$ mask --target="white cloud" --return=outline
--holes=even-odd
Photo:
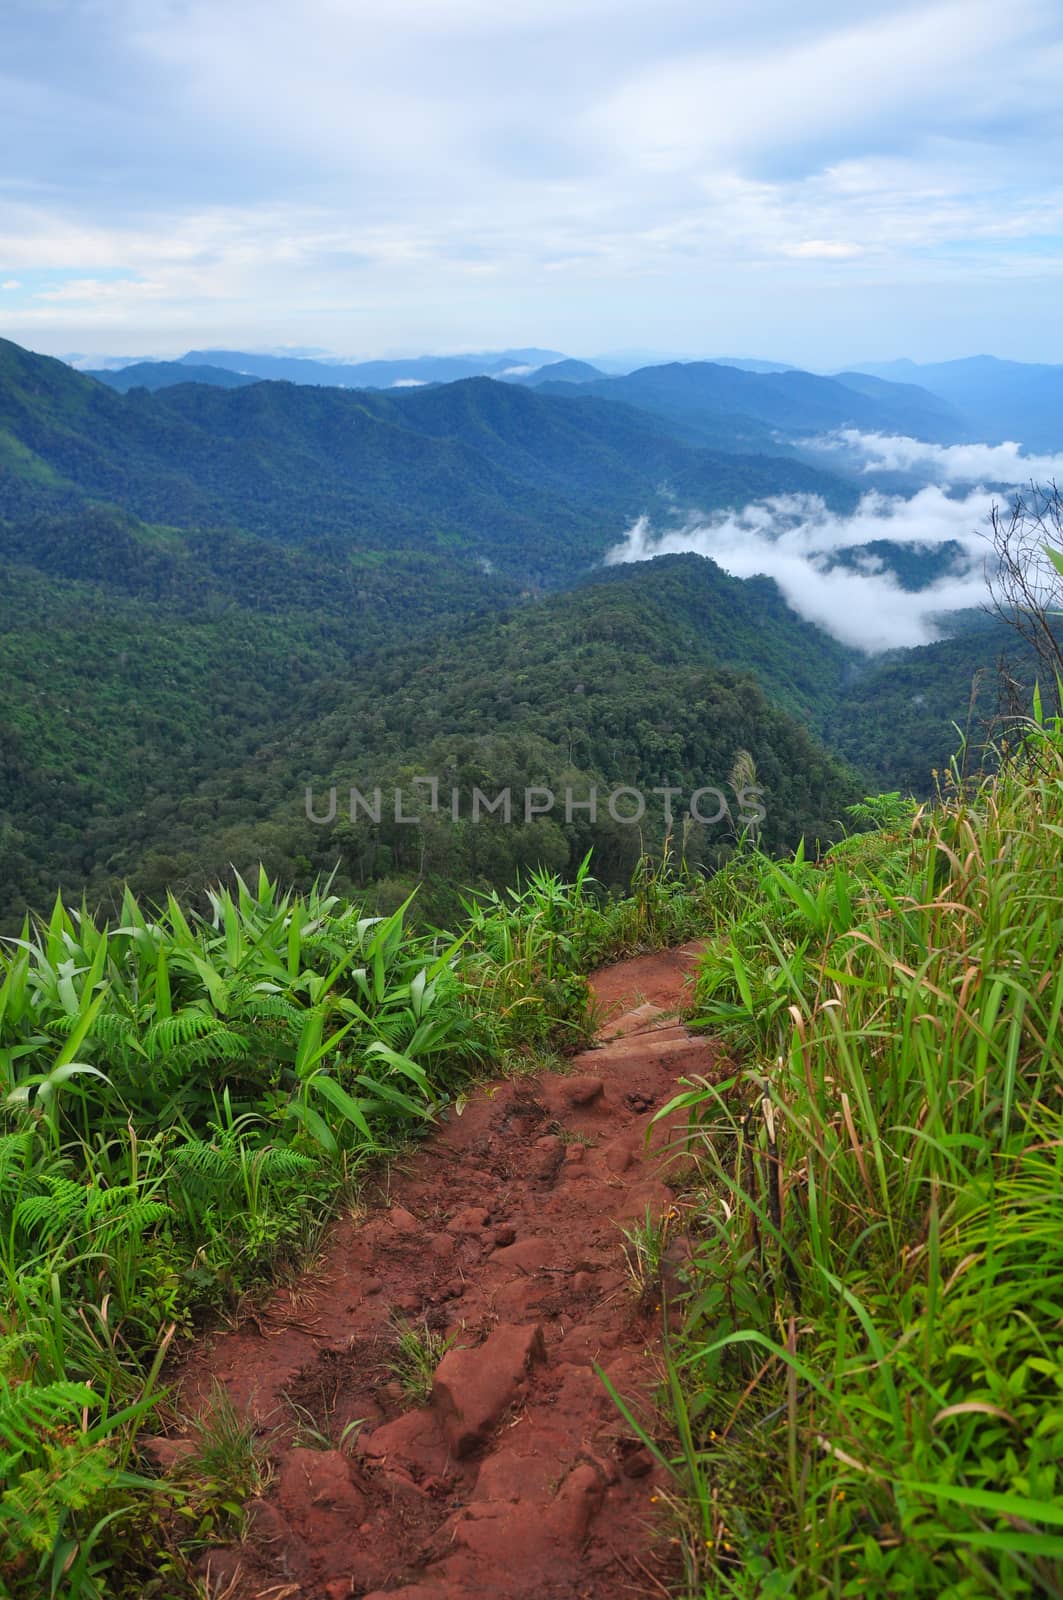
[[[863,247],[857,244],[841,241],[819,240],[809,240],[794,244],[783,246],[783,253],[799,259],[821,259],[828,260],[835,259],[842,260],[852,258],[863,254]]]
[[[1012,486],[1063,479],[1063,454],[1024,454],[1022,444],[1008,441],[999,445],[980,443],[945,446],[923,442],[910,437],[863,433],[852,428],[814,442],[825,450],[850,450],[863,457],[863,471],[898,471],[912,473],[931,481],[943,484],[1002,484]]]
[[[158,299],[165,297],[167,291],[163,283],[137,279],[87,279],[70,280],[51,288],[39,290],[32,299],[47,303],[73,303],[81,307],[104,303],[117,303],[127,306],[131,300]]]
[[[694,553],[711,558],[732,575],[743,579],[764,573],[776,581],[793,610],[847,644],[870,653],[928,643],[942,634],[939,619],[947,613],[980,605],[985,599],[983,528],[994,498],[981,490],[956,500],[936,487],[927,487],[908,500],[871,492],[851,515],[831,512],[817,496],[781,496],[712,516],[693,511],[680,526],[656,531],[645,517],[638,519],[606,559],[611,564],[635,562],[667,554]],[[959,571],[916,593],[904,590],[889,571],[875,570],[874,552],[853,568],[830,564],[833,553],[879,540],[926,548],[956,540],[966,554]]]
[[[944,132],[965,119],[960,107],[992,104],[997,111],[1040,115],[1059,122],[1055,82],[1060,58],[1059,37],[1023,60],[1022,44],[1041,33],[1050,18],[1050,6],[1030,0],[1003,7],[994,0],[940,0],[937,4],[897,5],[854,21],[848,19],[772,48],[762,34],[738,47],[684,51],[668,62],[652,62],[611,97],[599,115],[603,128],[633,161],[663,172],[728,164],[749,172],[799,163],[806,171],[819,165],[824,147],[846,143],[859,154],[918,147],[935,131]],[[1003,83],[999,68],[1001,54],[1016,51],[1015,76]]]
[[[16,291],[22,287],[21,281],[14,279],[10,279],[0,283],[0,289],[7,291]]]
[[[14,0],[6,0],[0,90],[0,149],[20,149],[19,177],[0,175],[0,261],[14,274],[59,272],[76,281],[111,275],[160,286],[126,298],[60,295],[18,315],[63,350],[95,326],[137,328],[144,349],[248,332],[256,346],[290,337],[364,355],[388,347],[545,343],[582,355],[629,342],[702,353],[725,344],[826,367],[881,354],[957,355],[1002,321],[1013,335],[1008,353],[1047,355],[1044,329],[1063,258],[1063,187],[1059,175],[1061,45],[1055,0],[871,0],[855,10],[849,1],[658,0],[512,0],[303,0]],[[1024,279],[1021,307],[1007,280]]]

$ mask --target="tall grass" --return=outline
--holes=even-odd
[[[685,1090],[702,1170],[700,1229],[682,1335],[671,1350],[686,1444],[676,1465],[688,1509],[689,1589],[707,1596],[1056,1596],[1063,1593],[1063,911],[1059,872],[1063,822],[1063,736],[1057,723],[1028,730],[1026,762],[909,818],[886,806],[879,831],[834,848],[820,864],[798,857],[786,867],[746,852],[713,883],[717,922],[698,988],[703,1023],[729,1040],[739,1063],[728,1083]]]
[[[153,915],[127,896],[116,928],[62,906],[0,950],[0,1567],[16,1595],[139,1593],[140,1574],[127,1546],[116,1578],[117,1523],[142,1513],[156,1491],[129,1466],[132,1436],[158,1399],[161,1355],[203,1313],[261,1282],[280,1256],[305,1249],[363,1164],[427,1125],[488,1047],[455,969],[456,944],[412,937],[400,911],[376,920],[320,891],[304,899],[282,895],[263,874],[255,887],[212,892],[206,916],[187,917],[175,900]]]
[[[659,856],[643,855],[635,867],[628,895],[604,894],[590,873],[591,855],[584,858],[571,882],[546,871],[532,871],[522,883],[501,894],[496,890],[463,900],[467,941],[462,970],[480,1001],[480,1013],[497,1053],[566,1051],[578,1048],[594,1034],[595,1017],[586,973],[600,964],[639,952],[682,943],[703,928],[709,881],[676,859],[669,839]]]
[[[630,904],[599,900],[587,860],[570,884],[542,871],[508,894],[470,899],[461,936],[416,934],[405,924],[406,907],[376,919],[320,889],[303,898],[282,894],[266,876],[207,894],[205,915],[187,914],[173,897],[152,912],[127,895],[115,927],[61,904],[0,947],[0,1572],[16,1600],[63,1594],[79,1600],[138,1595],[163,1562],[173,1594],[194,1592],[194,1579],[164,1497],[185,1494],[182,1514],[203,1529],[228,1516],[224,1483],[217,1513],[180,1484],[161,1487],[136,1471],[133,1438],[160,1402],[163,1357],[204,1316],[265,1285],[280,1262],[303,1255],[366,1164],[422,1132],[482,1064],[514,1052],[576,1049],[593,1028],[585,965],[629,937],[664,939],[688,897],[665,864],[643,869]]]

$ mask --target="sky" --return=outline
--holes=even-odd
[[[802,0],[224,0],[3,0],[0,9],[0,334],[50,354],[175,355],[194,347],[306,347],[349,357],[536,344],[587,357],[637,346],[664,354],[766,356],[824,370],[899,355],[934,361],[976,353],[1063,362],[1060,282],[1063,253],[1063,13],[1058,0]]]
[[[816,495],[784,494],[718,514],[679,509],[669,524],[655,527],[646,516],[636,519],[606,557],[608,564],[627,564],[669,554],[694,553],[713,559],[734,577],[747,578],[763,573],[775,579],[792,609],[844,643],[872,655],[888,649],[926,645],[948,633],[950,613],[986,606],[986,563],[991,511],[1008,502],[1007,489],[1023,490],[1034,478],[1044,483],[1063,482],[1063,456],[1025,455],[1016,444],[942,446],[908,438],[845,429],[816,441],[825,456],[844,451],[847,467],[870,473],[901,470],[923,483],[914,493],[902,496],[869,489],[852,513],[834,512]],[[915,594],[903,588],[875,552],[860,549],[878,540],[928,551],[945,543],[959,547],[949,573]],[[857,562],[840,563],[834,558],[840,550],[857,553]]]

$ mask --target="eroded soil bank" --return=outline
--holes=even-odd
[[[592,980],[604,1021],[595,1047],[573,1060],[569,1074],[509,1079],[485,1085],[435,1132],[371,1202],[367,1217],[338,1222],[317,1270],[235,1331],[216,1336],[187,1369],[179,1398],[185,1412],[197,1411],[219,1382],[265,1438],[274,1471],[268,1490],[253,1506],[248,1542],[209,1557],[212,1591],[240,1600],[347,1600],[604,1600],[668,1592],[676,1557],[656,1505],[663,1476],[606,1391],[596,1365],[652,1429],[660,1372],[658,1295],[638,1289],[626,1264],[623,1228],[665,1214],[674,1204],[665,1149],[677,1126],[649,1124],[684,1075],[713,1073],[714,1048],[678,1024],[694,952],[690,946],[606,968]],[[393,1374],[396,1318],[450,1339],[424,1404],[411,1403]]]

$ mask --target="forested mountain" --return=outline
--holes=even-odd
[[[42,515],[0,527],[0,903],[42,904],[57,873],[75,888],[91,875],[123,833],[142,835],[137,818],[146,802],[161,796],[174,815],[204,780],[251,757],[258,745],[298,715],[305,693],[331,674],[344,675],[356,660],[369,680],[377,652],[408,647],[463,618],[492,615],[516,596],[513,586],[445,554],[358,552],[324,541],[291,549],[232,530],[189,531],[143,526],[122,512],[99,508],[62,517]],[[143,841],[146,852],[165,843],[165,826],[157,839]]]
[[[895,384],[914,384],[932,392],[948,405],[960,408],[971,425],[970,438],[991,443],[1015,441],[1033,450],[1054,451],[1063,449],[1063,366],[1002,360],[983,355],[940,363],[918,364],[908,360],[868,364],[861,370]],[[851,374],[843,374],[840,381],[849,381]]]
[[[351,584],[293,589],[284,614],[241,601],[240,550],[229,550],[229,577],[215,575],[193,604],[148,598],[128,579],[128,562],[105,560],[103,581],[60,580],[15,564],[2,568],[0,631],[5,686],[0,811],[5,818],[0,864],[8,915],[47,896],[58,875],[67,892],[110,893],[125,876],[154,894],[173,883],[187,890],[256,856],[296,879],[339,865],[343,885],[382,879],[405,892],[422,873],[437,882],[502,882],[540,857],[565,866],[595,838],[598,870],[620,882],[644,839],[661,836],[659,818],[637,828],[552,817],[526,827],[387,828],[358,832],[314,826],[303,815],[305,785],[392,785],[421,771],[465,786],[588,785],[725,785],[740,749],[754,750],[759,779],[770,792],[766,837],[786,841],[807,828],[828,832],[857,785],[789,712],[775,707],[765,690],[816,725],[826,722],[852,658],[791,615],[772,584],[743,584],[694,556],[610,571],[588,585],[543,601],[503,606],[498,591],[456,592],[449,624],[442,610],[432,634],[411,601],[425,578],[445,607],[444,573],[410,569],[404,589],[393,565],[367,574],[362,604],[350,606]],[[141,566],[151,582],[177,558],[167,551]],[[717,827],[696,845],[708,857],[731,836]],[[135,533],[106,528],[114,552]],[[296,580],[306,553],[297,552],[288,572]],[[265,565],[263,588],[282,580]]]
[[[599,368],[587,362],[573,359],[566,359],[545,365],[528,374],[513,380],[531,386],[539,386],[544,383],[555,381],[581,383],[605,378],[607,374]]]
[[[881,431],[891,431],[922,439],[945,443],[978,438],[978,425],[963,411],[964,391],[958,391],[954,404],[916,382],[889,381],[866,373],[845,371],[834,375],[834,381],[868,398],[882,407],[888,421]]]
[[[670,510],[675,497],[709,510],[792,489],[820,493],[835,506],[854,503],[856,487],[791,459],[726,455],[690,447],[628,407],[567,401],[485,379],[390,394],[263,383],[228,391],[197,385],[120,395],[52,360],[0,341],[0,517],[15,518],[42,508],[65,510],[89,497],[115,502],[144,521],[180,526],[232,525],[288,543],[337,536],[362,549],[414,548],[464,554],[471,561],[488,561],[528,583],[549,583],[584,572],[645,511]]]
[[[1035,685],[1044,672],[1014,629],[995,618],[978,613],[957,620],[957,632],[935,644],[888,653],[865,664],[849,683],[827,737],[833,750],[854,761],[875,785],[928,796],[935,787],[934,771],[945,779],[949,758],[969,746],[962,762],[972,771],[982,764],[985,743],[998,739],[1008,718],[1029,715]]]
[[[787,440],[849,426],[872,432],[902,433],[938,442],[955,442],[969,435],[963,417],[930,395],[921,395],[910,385],[885,385],[870,394],[843,381],[796,371],[749,371],[728,365],[695,361],[645,368],[624,376],[581,383],[579,393],[601,399],[612,398],[698,430],[706,442],[720,448],[751,448],[764,445],[780,433]],[[541,391],[563,395],[563,388],[543,384]]]
[[[43,519],[6,538],[10,559],[0,563],[0,876],[3,918],[47,901],[56,885],[110,899],[126,877],[153,895],[170,885],[191,894],[208,878],[264,858],[271,869],[300,882],[337,867],[344,888],[370,883],[386,904],[428,879],[425,907],[444,914],[456,883],[504,882],[539,858],[564,868],[594,842],[598,872],[620,883],[642,843],[661,838],[659,813],[639,828],[554,815],[523,828],[430,819],[424,830],[388,825],[392,788],[421,773],[469,789],[598,787],[725,784],[740,749],[750,750],[767,793],[766,841],[784,844],[805,831],[832,832],[862,783],[825,752],[831,746],[883,783],[891,782],[890,751],[904,759],[905,780],[924,790],[957,743],[951,723],[964,720],[971,673],[994,653],[980,644],[935,647],[925,667],[913,652],[873,666],[793,615],[770,580],[737,581],[695,555],[606,570],[576,589],[541,600],[520,599],[512,585],[442,556],[353,554],[337,544],[285,549],[247,535],[152,530],[105,510],[69,522]],[[303,799],[308,782],[322,798],[331,786],[381,787],[388,798],[380,827],[308,824]],[[710,860],[732,837],[721,827],[695,831],[690,854]]]
[[[544,388],[479,378],[381,393],[262,381],[226,388],[190,384],[125,394],[52,361],[0,342],[0,919],[50,900],[57,884],[110,901],[125,877],[153,895],[170,886],[193,896],[209,876],[259,860],[299,882],[337,866],[342,887],[366,886],[386,905],[423,880],[425,914],[445,912],[458,883],[502,883],[539,859],[563,869],[594,842],[598,874],[621,883],[641,845],[662,838],[660,814],[637,827],[553,816],[510,827],[430,818],[421,830],[392,825],[318,827],[303,815],[304,788],[393,786],[425,772],[465,788],[725,786],[741,751],[749,751],[766,792],[765,842],[773,847],[837,829],[844,805],[867,783],[925,790],[954,747],[973,673],[993,658],[998,642],[980,634],[871,663],[796,616],[769,578],[738,581],[695,555],[603,569],[600,558],[644,511],[664,526],[687,505],[708,511],[795,489],[818,493],[839,511],[855,505],[860,486],[793,460],[766,425],[723,415],[723,430],[762,429],[780,454],[749,455],[691,445],[699,425],[586,393],[599,381]],[[877,555],[914,589],[940,575],[956,552],[881,546],[835,552],[855,565]],[[688,837],[690,856],[710,862],[731,847],[728,822]],[[758,384],[807,375],[731,373]]]
[[[825,569],[841,566],[857,571],[882,570],[892,574],[903,589],[916,593],[947,576],[968,571],[970,564],[970,555],[958,541],[950,540],[922,545],[878,538],[855,545],[839,546],[821,558]]]
[[[114,369],[82,369],[83,375],[97,380],[122,393],[138,387],[153,390],[188,383],[205,384],[223,388],[242,387],[258,381],[255,377],[217,366],[191,364],[184,362],[145,361]]]

